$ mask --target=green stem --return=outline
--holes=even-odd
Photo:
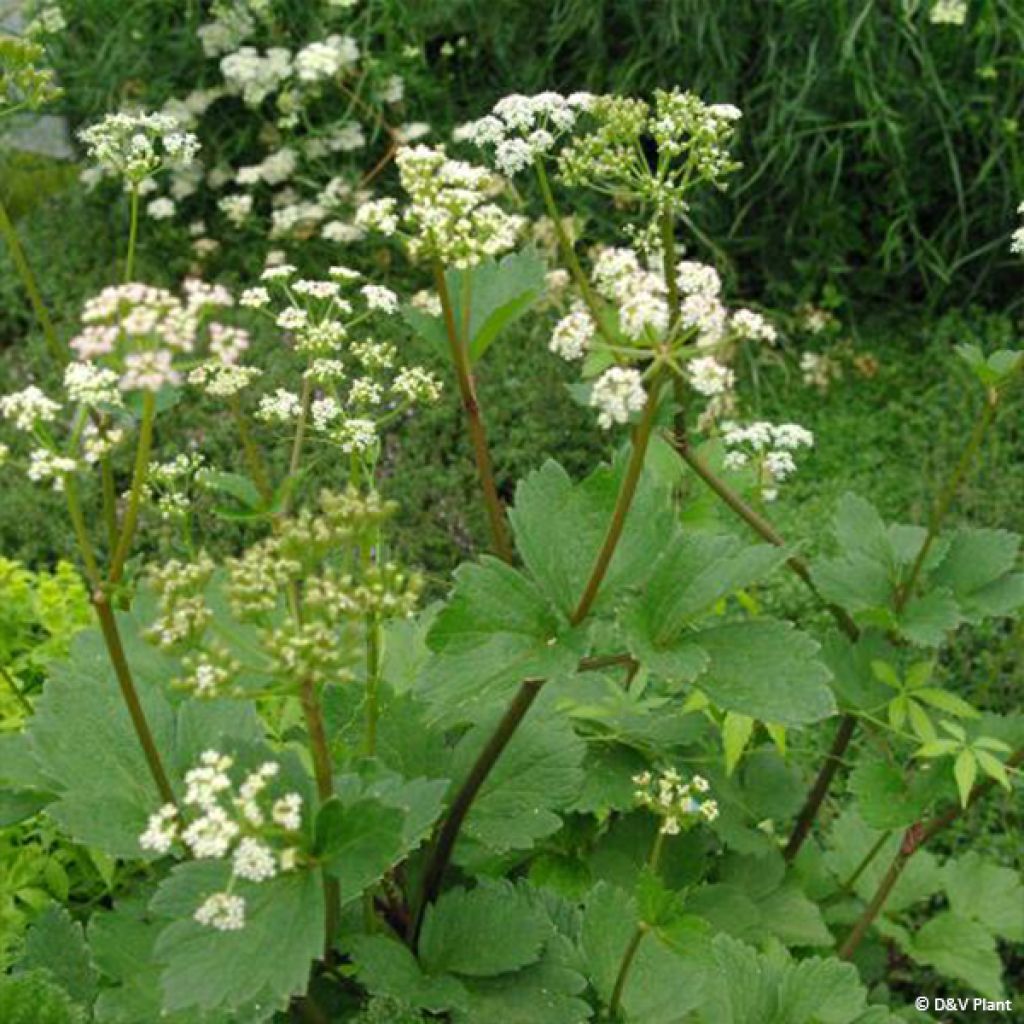
[[[65,496],[67,501],[69,516],[84,565],[87,579],[94,589],[99,587],[102,577],[85,521],[78,492],[77,480],[73,474],[67,474],[64,481]]]
[[[30,715],[33,713],[33,708],[31,703],[22,691],[13,675],[4,667],[0,665],[0,674],[4,679],[18,703],[20,704],[25,712]]]
[[[118,534],[116,489],[112,465],[109,455],[104,455],[100,461],[102,503],[103,517],[106,530],[108,550],[112,556],[117,544]]]
[[[885,830],[879,837],[862,859],[855,869],[847,879],[841,883],[838,895],[845,895],[853,891],[856,884],[881,851],[892,834],[892,830]]]
[[[607,343],[613,344],[615,340],[608,335],[600,304],[577,258],[574,246],[566,231],[554,197],[542,158],[537,157],[534,164],[542,198],[547,214],[551,219],[562,258],[574,281],[597,329]]]
[[[642,920],[637,926],[631,937],[622,957],[608,1006],[608,1017],[614,1021],[618,1015],[627,980],[636,955],[643,939],[650,929]],[[665,838],[665,834],[659,827],[648,862],[651,872],[656,872],[659,864]]]
[[[128,245],[124,273],[124,284],[132,281],[134,272],[135,256],[137,244],[139,213],[139,203],[140,199],[138,186],[133,184],[130,193],[130,223]]]
[[[156,413],[156,395],[152,392],[147,390],[144,394],[141,421],[131,488],[123,519],[121,533],[111,563],[108,574],[108,581],[112,584],[118,583],[122,576],[125,563],[130,554],[136,531],[147,474],[153,439],[153,431]]]
[[[954,469],[933,508],[928,522],[927,533],[906,580],[899,589],[894,604],[897,613],[901,612],[912,595],[932,546],[937,537],[954,499],[965,479],[997,414],[998,408],[998,393],[992,390],[987,397],[984,409],[977,421]]]
[[[36,319],[42,329],[47,347],[53,359],[63,368],[69,361],[69,356],[65,348],[60,342],[48,310],[39,290],[36,280],[20,242],[15,226],[0,198],[0,232],[10,252],[13,263],[32,307]]]
[[[679,317],[681,302],[677,279],[676,264],[676,254],[674,220],[671,214],[666,211],[660,215],[660,232],[662,245],[663,273],[668,293],[668,303],[670,314],[670,330],[674,327]]]
[[[477,794],[543,686],[544,679],[527,679],[521,685],[490,738],[477,758],[455,796],[438,832],[427,859],[420,891],[420,896],[410,916],[409,939],[414,948],[418,939],[424,911],[436,897],[462,824]]]
[[[233,395],[230,400],[230,406],[238,431],[247,465],[257,489],[265,502],[269,502],[273,496],[273,491],[265,464],[260,451],[255,442],[238,395]]]
[[[498,493],[486,432],[473,380],[467,346],[459,334],[455,320],[454,311],[443,268],[436,259],[433,266],[435,285],[441,303],[451,357],[464,410],[489,523],[493,549],[496,555],[506,562],[512,562],[513,555],[504,506]]]
[[[882,879],[873,897],[854,926],[838,953],[840,959],[848,960],[853,956],[877,917],[884,907],[896,884],[913,855],[981,799],[996,783],[989,777],[976,785],[972,790],[965,805],[953,804],[925,824],[913,825],[905,834],[901,846]],[[1006,762],[1006,768],[1013,768],[1024,762],[1024,748],[1016,750]]]
[[[176,804],[175,797],[139,698],[123,647],[116,620],[107,595],[100,587],[92,592],[91,601],[97,615],[106,647],[126,706],[129,712],[134,730],[142,748],[153,779],[164,803]]]
[[[376,615],[370,615],[367,620],[366,653],[367,678],[366,683],[365,732],[365,747],[367,756],[373,757],[376,753],[377,729],[379,714],[379,691],[381,660],[381,634],[380,623]]]
[[[659,394],[664,379],[663,374],[659,369],[651,379],[646,404],[641,418],[635,429],[631,453],[604,540],[570,621],[572,625],[578,625],[586,618],[598,596],[599,591],[622,533],[641,475],[659,404]]]
[[[317,791],[321,805],[332,797],[334,791],[333,780],[333,766],[321,703],[314,682],[308,678],[301,683],[300,700],[309,737]],[[325,958],[330,962],[333,958],[333,943],[340,927],[340,888],[337,879],[331,878],[324,871],[323,882],[325,901]]]
[[[300,397],[301,408],[293,440],[288,469],[288,480],[294,478],[298,472],[301,462],[307,425],[312,398],[313,388],[312,382],[308,377],[304,377]],[[290,487],[286,488],[278,517],[280,521],[286,518],[289,512],[291,504],[291,496],[294,492],[294,482]]]

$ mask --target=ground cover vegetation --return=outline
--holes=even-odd
[[[40,1022],[570,1022],[861,1024],[1006,1016],[1022,985],[1021,798],[1020,354],[1014,279],[1024,247],[1017,114],[1024,19],[1011,2],[914,4],[671,3],[654,19],[629,4],[490,5],[379,2],[161,4],[72,0],[36,7],[22,35],[0,37],[0,125],[51,108],[73,128],[78,168],[4,153],[0,563],[0,1020]]]

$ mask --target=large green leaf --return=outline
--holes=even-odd
[[[242,1018],[232,1013],[207,1013],[191,1010],[167,1013],[162,1010],[160,983],[160,965],[153,955],[153,950],[163,922],[153,918],[140,902],[121,902],[112,910],[99,910],[90,917],[88,932],[90,949],[104,980],[94,1007],[97,1024],[138,1024],[143,1021],[159,1021],[163,1024],[242,1024]],[[270,1017],[274,1012],[272,1007],[260,1013],[249,1007],[244,1018],[245,1024],[255,1024]]]
[[[495,977],[467,979],[468,1004],[453,1014],[454,1024],[582,1024],[592,1018],[592,1008],[580,998],[586,988],[586,978],[579,972],[575,950],[564,936],[556,935],[548,942],[541,960],[516,972]]]
[[[527,312],[545,290],[545,264],[535,251],[527,249],[508,255],[500,260],[487,259],[468,270],[448,270],[445,276],[456,325],[461,334],[464,322],[463,308],[465,289],[469,288],[469,351],[472,362],[479,360],[504,329]],[[429,315],[413,307],[403,309],[404,318],[425,340],[442,349],[447,345],[447,334],[442,316]]]
[[[438,1013],[467,1005],[467,993],[462,983],[454,976],[443,974],[437,976],[426,973],[407,946],[392,938],[382,935],[361,935],[349,939],[347,943],[359,981],[373,994],[389,997],[416,1008]]]
[[[98,631],[89,631],[77,637],[70,660],[54,668],[28,729],[30,749],[39,770],[57,796],[46,812],[78,841],[118,857],[143,857],[137,841],[150,814],[162,803]],[[172,783],[175,787],[203,749],[232,747],[259,741],[264,733],[252,707],[229,701],[186,702],[176,709],[170,702],[168,682],[175,674],[175,663],[140,639],[140,624],[133,615],[118,616],[127,655],[142,707]]]
[[[197,923],[192,916],[209,895],[225,889],[231,865],[221,861],[197,861],[178,865],[160,885],[150,907],[154,913],[172,920],[157,939],[154,956],[164,965],[161,978],[164,1008],[172,1012],[186,1009],[217,1010],[254,1006],[259,1010],[284,1008],[291,997],[305,990],[313,961],[323,952],[324,902],[320,877],[313,871],[290,872],[258,884],[235,881],[235,892],[246,900],[245,927],[235,931],[220,931]]]
[[[771,723],[794,725],[817,721],[836,713],[836,705],[828,684],[831,672],[817,657],[819,648],[816,642],[787,623],[771,620],[756,620],[703,629],[693,635],[694,642],[709,655],[709,665],[696,682],[719,707]]]
[[[770,957],[731,937],[723,935],[714,940],[714,955],[718,970],[698,1018],[701,1024],[858,1024],[867,1010],[866,995],[854,966],[832,959],[812,958],[796,962]]]
[[[526,678],[548,679],[574,672],[580,655],[579,638],[554,611],[531,580],[518,571],[493,558],[485,557],[479,564],[465,564],[456,572],[456,586],[449,604],[439,613],[428,634],[428,644],[437,653],[425,666],[419,685],[419,695],[434,705],[436,718],[451,723],[476,720],[490,707],[504,703],[519,684]]]
[[[556,812],[571,805],[578,795],[582,781],[586,747],[565,719],[546,712],[542,706],[529,712],[534,717],[516,732],[481,788],[463,826],[460,842],[456,849],[456,859],[463,862],[480,856],[479,846],[493,855],[529,849],[537,840],[558,830],[562,821]],[[488,721],[469,731],[457,745],[451,769],[453,779],[463,779],[480,751],[492,734],[494,721]]]
[[[326,870],[338,879],[343,902],[355,899],[420,844],[441,812],[443,796],[448,784],[443,780],[419,779],[408,781],[394,775],[386,775],[368,782],[353,775],[342,777],[337,783],[337,794],[323,805],[318,815],[316,830],[318,855],[323,860]]]
[[[509,512],[518,548],[525,564],[547,598],[566,616],[573,614],[606,537],[625,463],[620,460],[614,468],[601,467],[581,482],[575,485],[561,466],[551,460],[518,484],[514,508]],[[595,608],[605,607],[625,588],[641,585],[648,576],[654,562],[653,556],[673,530],[673,511],[665,491],[643,476],[600,591]]]
[[[906,953],[919,963],[931,966],[941,973],[955,979],[991,999],[1001,999],[1004,993],[1002,978],[1003,966],[996,948],[995,939],[985,927],[975,921],[947,910],[931,918],[903,945]]]
[[[27,933],[18,965],[19,970],[46,969],[76,1003],[87,1006],[91,1005],[96,989],[96,969],[85,941],[82,926],[73,920],[65,908],[53,905],[37,918]]]
[[[960,917],[977,921],[993,934],[1010,942],[1024,943],[1024,888],[1018,871],[987,861],[978,853],[972,851],[957,859],[948,861],[943,867],[944,885],[952,911]]]
[[[661,935],[652,932],[645,936],[638,947],[621,1001],[623,1020],[637,1024],[675,1024],[701,1003],[711,966],[707,940],[698,932],[690,931],[686,946],[669,945]],[[591,983],[605,1006],[610,1000],[625,950],[632,939],[639,921],[635,900],[623,890],[603,882],[593,888],[585,904],[580,947]]]
[[[844,882],[859,872],[853,889],[862,900],[870,900],[875,893],[884,875],[900,847],[903,835],[896,833],[890,835],[867,866],[862,867],[866,856],[882,838],[884,832],[867,827],[853,808],[848,808],[836,819],[828,836],[825,862],[837,881]],[[935,857],[927,850],[919,850],[908,862],[887,900],[884,913],[895,914],[932,896],[941,889],[942,875]]]
[[[473,889],[458,888],[447,891],[425,913],[419,947],[420,961],[430,974],[450,973],[472,977],[489,977],[520,969],[539,960],[545,943],[553,934],[553,926],[541,907],[531,899],[525,888],[504,880],[483,880]]]
[[[371,798],[359,799],[346,803],[334,796],[321,806],[316,823],[316,851],[326,870],[338,880],[343,903],[358,898],[366,888],[378,880],[399,860],[403,850],[402,834],[404,817],[401,811]]]
[[[866,824],[876,829],[892,829],[908,827],[923,817],[930,803],[937,795],[935,781],[939,777],[939,772],[928,772],[908,781],[903,772],[889,761],[865,759],[859,763],[851,775],[849,782],[850,790],[856,797],[860,815]]]
[[[1007,614],[1024,604],[1024,574],[1012,571],[1017,567],[1020,542],[1019,535],[1002,530],[971,528],[961,528],[953,534],[945,557],[931,576],[932,581],[951,590],[965,618],[976,623],[987,616]]]

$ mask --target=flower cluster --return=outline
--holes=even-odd
[[[695,775],[686,783],[675,769],[670,767],[661,772],[656,776],[647,770],[634,776],[632,780],[637,787],[633,795],[639,805],[649,810],[662,819],[660,832],[665,835],[676,835],[700,821],[712,822],[717,819],[719,812],[717,802],[706,797],[710,787],[708,783],[702,776]]]
[[[165,113],[149,113],[142,111],[136,113],[124,112],[107,115],[103,120],[80,131],[78,136],[87,149],[88,155],[107,173],[124,178],[129,184],[136,186],[165,167],[186,167],[194,161],[200,148],[198,140],[194,134],[184,130],[175,118]]]
[[[929,20],[932,24],[962,27],[966,22],[968,7],[966,0],[935,0],[929,11]]]
[[[338,552],[367,550],[396,510],[395,504],[351,489],[339,494],[323,492],[318,510],[304,510],[280,523],[274,535],[257,542],[240,555],[226,560],[224,588],[232,616],[257,627],[260,647],[266,655],[256,674],[271,679],[282,692],[290,692],[298,683],[346,680],[352,623],[406,617],[416,611],[424,579],[392,562],[368,560],[338,562]],[[150,583],[158,598],[158,614],[147,638],[161,647],[183,652],[184,673],[174,684],[200,697],[244,696],[238,676],[242,666],[208,628],[213,616],[205,594],[215,572],[214,563],[204,554],[190,564],[172,561],[150,571]],[[301,622],[287,615],[289,591],[302,610]]]
[[[512,94],[500,100],[489,115],[459,127],[454,134],[455,141],[467,141],[486,151],[493,151],[494,164],[502,174],[511,177],[531,166],[535,161],[551,154],[559,138],[573,130],[580,112],[589,108],[595,98],[589,93],[579,92],[566,96],[548,91],[531,96]]]
[[[762,499],[772,502],[777,497],[778,486],[796,471],[795,452],[802,447],[812,447],[814,442],[813,434],[798,424],[773,424],[762,420],[745,425],[723,423],[722,436],[726,446],[725,467],[736,470],[749,466],[754,468]]]
[[[69,342],[72,349],[83,362],[101,361],[118,372],[118,387],[124,391],[142,390],[156,392],[166,386],[180,383],[181,375],[175,364],[176,357],[194,353],[207,314],[211,309],[231,306],[234,300],[224,288],[189,279],[184,285],[184,300],[165,289],[137,283],[110,286],[85,303],[81,317],[84,329]],[[233,361],[248,344],[245,334],[218,325],[210,327],[210,345],[223,361]]]
[[[394,200],[380,200],[365,204],[357,210],[356,225],[388,235],[397,231],[400,223],[409,234],[408,248],[413,258],[436,259],[445,266],[463,269],[474,266],[487,257],[501,255],[513,247],[524,224],[522,217],[505,213],[491,198],[502,188],[502,181],[487,169],[449,158],[441,147],[420,146],[401,148],[396,158],[402,185],[410,199],[400,218]]]
[[[294,791],[273,796],[271,791],[280,775],[280,765],[269,760],[247,775],[237,789],[229,773],[235,762],[230,756],[208,749],[184,778],[183,814],[174,804],[167,804],[151,815],[139,841],[142,850],[165,855],[177,841],[196,859],[231,860],[231,876],[226,890],[208,896],[194,913],[196,922],[222,931],[238,930],[245,925],[245,899],[233,891],[238,881],[260,883],[298,867],[302,854],[302,796]]]
[[[1024,223],[1016,228],[1011,237],[1011,252],[1018,255],[1024,255]],[[1021,203],[1017,209],[1018,215],[1024,217],[1024,203]]]
[[[685,210],[687,192],[704,182],[723,188],[726,177],[740,166],[728,155],[740,111],[729,104],[707,104],[690,92],[656,90],[653,105],[639,99],[615,96],[597,96],[586,106],[587,121],[558,156],[561,177],[570,185],[594,188],[651,203],[657,210]],[[656,145],[656,161],[649,162],[643,147],[648,140]]]
[[[171,217],[201,207],[204,217],[188,224],[198,262],[219,250],[219,235],[242,230],[276,238],[302,241],[316,234],[329,241],[346,243],[363,237],[351,221],[354,208],[370,197],[360,182],[368,166],[387,164],[395,145],[429,131],[429,125],[391,124],[392,114],[400,111],[406,87],[401,76],[365,51],[365,32],[355,32],[347,1],[318,5],[315,18],[292,18],[280,6],[261,0],[219,0],[206,6],[210,19],[198,27],[198,37],[210,66],[196,76],[204,83],[190,92],[167,100],[160,111],[203,139],[203,158],[170,170],[165,194],[153,195],[146,209],[152,216]],[[214,193],[214,205],[224,215],[207,224],[208,196],[200,191],[204,185]],[[363,153],[376,140],[389,148],[382,154],[365,157]],[[225,145],[224,117],[232,118],[231,145]],[[94,184],[101,176],[87,171],[82,177]],[[142,185],[158,188],[151,178]]]
[[[381,427],[415,404],[436,403],[441,393],[441,381],[421,366],[400,366],[395,346],[366,338],[354,338],[353,331],[375,314],[394,315],[399,307],[397,295],[388,288],[370,283],[360,285],[361,274],[343,266],[331,267],[328,279],[302,279],[290,263],[267,267],[262,276],[263,284],[242,293],[240,305],[260,311],[293,339],[294,349],[306,359],[305,379],[316,386],[306,406],[299,394],[280,388],[261,397],[256,417],[266,423],[289,424],[308,416],[315,432],[347,453],[371,458],[376,448]],[[242,385],[237,375],[226,382],[222,372],[213,380],[195,379],[211,394],[214,389]]]
[[[22,109],[35,110],[59,97],[62,90],[56,85],[53,71],[39,66],[45,51],[37,42],[0,33],[0,115]]]
[[[704,415],[707,420],[716,420],[733,408],[735,376],[728,364],[738,343],[774,344],[777,336],[774,327],[759,313],[743,308],[730,312],[721,297],[722,283],[714,267],[692,260],[678,260],[675,266],[675,284],[679,303],[677,317],[672,318],[662,259],[645,262],[636,250],[608,246],[597,251],[591,273],[593,292],[616,317],[602,316],[602,331],[587,306],[577,299],[554,327],[548,348],[566,360],[578,360],[595,351],[617,363],[603,373],[592,386],[590,403],[600,410],[599,421],[604,428],[623,423],[646,403],[642,373],[623,362],[649,363],[666,350],[672,353],[693,390],[710,401]]]

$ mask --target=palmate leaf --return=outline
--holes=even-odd
[[[698,1015],[699,1024],[859,1024],[863,1021],[884,1024],[896,1020],[887,1014],[869,1017],[865,991],[853,966],[834,959],[812,958],[793,963],[770,957],[729,936],[720,935],[713,942],[714,959],[717,969],[709,987],[709,993]]]
[[[88,932],[89,947],[104,981],[93,1009],[97,1024],[137,1024],[142,1021],[159,1021],[163,1024],[243,1024],[257,1024],[272,1017],[273,1007],[258,1011],[249,1006],[242,1014],[215,1011],[208,1013],[192,1009],[167,1014],[162,1008],[160,982],[161,966],[152,954],[160,930],[167,923],[147,913],[143,903],[136,901],[119,902],[113,910],[99,910],[90,917]]]
[[[953,978],[990,999],[1001,999],[1004,994],[1002,975],[1003,966],[993,936],[985,927],[973,920],[946,910],[928,920],[912,935],[899,941],[903,951],[918,963],[931,966],[942,974]]]
[[[573,673],[581,652],[581,637],[558,616],[530,579],[496,559],[487,556],[478,563],[463,565],[456,573],[456,586],[450,602],[436,617],[426,639],[436,656],[427,661],[419,681],[418,695],[434,706],[434,719],[450,724],[475,720],[495,706],[503,704],[525,678],[547,679]]]
[[[980,854],[972,851],[959,858],[947,861],[943,868],[944,887],[952,910],[958,916],[976,921],[994,935],[1011,942],[1024,942],[1024,885],[1017,871],[985,860]]]
[[[447,786],[447,781],[420,779],[407,781],[395,776],[387,776],[368,782],[353,776],[345,776],[336,783],[337,794],[322,805],[316,822],[316,850],[327,871],[338,879],[343,903],[354,900],[423,841],[442,809],[442,799]]]
[[[358,980],[372,994],[391,998],[418,1009],[439,1013],[466,1005],[468,1001],[466,989],[459,979],[447,974],[431,975],[423,969],[407,946],[392,938],[382,935],[360,935],[347,940],[347,948],[351,955]]]
[[[836,713],[836,704],[827,684],[831,673],[817,657],[819,648],[816,642],[787,623],[771,620],[756,620],[703,629],[694,634],[693,639],[709,656],[708,668],[697,678],[697,685],[721,708],[764,721],[786,725],[797,725],[820,720]]]
[[[538,839],[553,833],[561,827],[561,819],[556,812],[570,806],[576,800],[582,782],[585,745],[565,719],[548,713],[541,707],[532,709],[529,727],[517,731],[481,788],[465,821],[454,857],[461,864],[479,858],[482,853],[501,854],[531,848]],[[454,779],[464,778],[482,746],[493,732],[493,722],[485,722],[466,733],[456,748],[451,770]]]
[[[170,920],[155,943],[154,956],[163,966],[161,981],[164,1008],[172,1012],[191,1009],[208,1011],[252,1007],[261,1012],[268,1009],[282,1010],[292,996],[305,990],[312,962],[322,953],[324,917],[323,887],[316,871],[290,872],[258,884],[235,881],[235,892],[246,900],[246,925],[238,931],[220,931],[197,923],[192,916],[209,895],[225,889],[231,870],[229,862],[194,861],[177,866],[159,887],[150,907],[154,913]]]
[[[890,762],[882,760],[863,760],[854,770],[849,779],[850,790],[857,797],[857,806],[861,817],[866,824],[876,829],[893,829],[907,827],[922,818],[930,805],[940,793],[943,785],[941,773],[933,771],[918,774],[909,783],[902,771]]]
[[[553,924],[543,910],[529,895],[525,888],[504,880],[483,880],[472,889],[457,888],[447,891],[425,913],[419,947],[420,961],[430,974],[450,973],[471,977],[490,977],[516,970],[539,961],[545,944],[554,934]]]
[[[551,460],[519,483],[510,517],[518,549],[527,568],[543,594],[567,618],[576,607],[605,538],[625,465],[621,459],[615,467],[601,467],[578,484],[574,484],[561,466]],[[640,586],[648,576],[653,564],[652,554],[658,551],[673,529],[673,511],[665,491],[644,475],[641,480],[594,609],[606,608],[624,588]]]
[[[953,532],[946,555],[930,577],[933,583],[948,588],[968,622],[979,622],[989,616],[1009,614],[1024,605],[1024,573],[1016,572],[1020,546],[1020,535],[997,529],[963,528]]]
[[[674,1024],[700,1004],[712,967],[707,938],[698,927],[689,931],[686,944],[668,944],[654,931],[645,937],[638,948],[621,1001],[622,1019],[635,1024]],[[580,950],[591,983],[605,1007],[610,1000],[623,955],[639,921],[635,900],[624,890],[601,881],[588,896],[584,908]]]
[[[446,281],[453,308],[455,322],[461,332],[463,321],[462,302],[467,275],[470,290],[469,351],[471,361],[475,362],[482,357],[504,329],[525,314],[544,292],[546,265],[536,252],[526,249],[497,260],[488,258],[468,271],[450,270],[446,273]],[[413,307],[406,307],[403,311],[406,322],[426,340],[442,350],[448,343],[443,317],[427,314]]]
[[[98,631],[87,631],[76,638],[69,661],[54,668],[27,732],[32,757],[56,797],[46,812],[76,840],[114,856],[137,858],[144,855],[137,842],[149,816],[161,802]],[[253,708],[228,701],[190,702],[175,708],[169,700],[167,683],[176,673],[176,664],[140,638],[140,623],[134,615],[119,615],[119,620],[126,652],[143,708],[172,784],[177,784],[202,749],[257,742],[264,733]]]
[[[49,971],[56,983],[65,990],[74,1002],[86,1006],[92,1005],[97,983],[96,970],[80,924],[74,921],[64,907],[53,905],[37,918],[28,932],[18,964],[18,970],[42,969]]]

